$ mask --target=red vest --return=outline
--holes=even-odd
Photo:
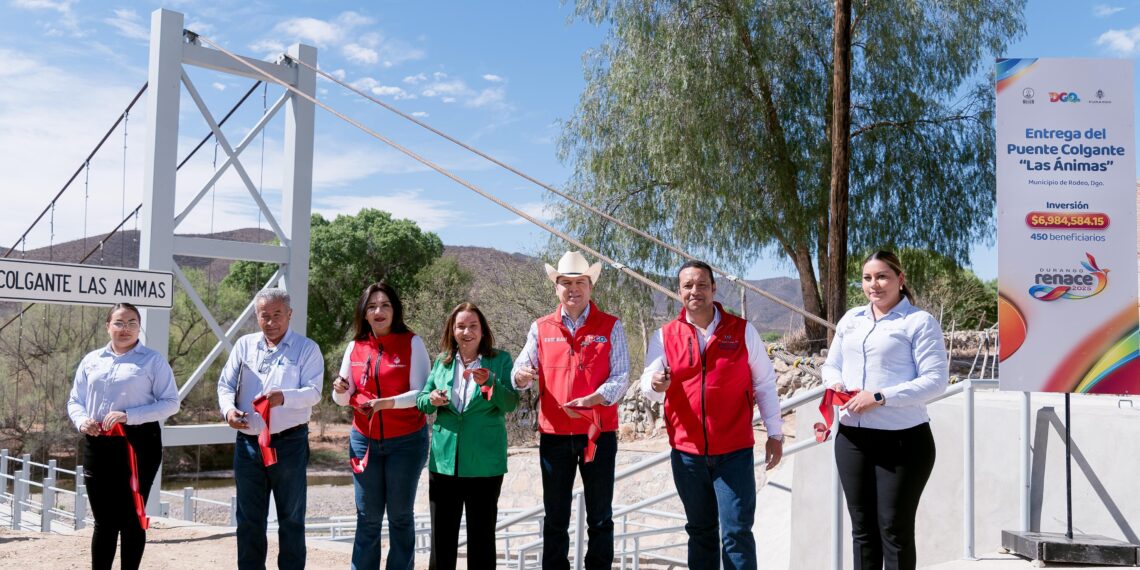
[[[591,424],[587,418],[570,418],[562,409],[562,405],[569,401],[594,393],[610,375],[611,333],[618,318],[601,311],[591,302],[587,319],[573,334],[562,324],[561,306],[553,313],[537,320],[540,404],[539,409],[539,429],[542,433],[564,435],[587,434]],[[602,431],[616,431],[618,426],[617,405],[595,407],[600,411]]]
[[[375,398],[395,396],[410,390],[410,375],[412,356],[411,341],[414,336],[413,332],[389,334],[378,338],[371,335],[367,341],[356,340],[350,356],[350,378],[356,387],[350,402],[354,406]],[[426,425],[425,416],[415,407],[401,409],[391,409],[374,412],[380,416],[377,421],[370,422],[369,417],[357,411],[353,414],[353,426],[359,433],[368,435],[372,440],[396,437],[414,432]]]
[[[702,358],[696,327],[686,321],[684,308],[676,319],[669,322],[661,329],[665,355],[671,373],[671,383],[665,394],[664,412],[670,444],[674,449],[688,453],[704,455],[718,455],[753,446],[752,411],[755,401],[745,339],[747,322],[726,312],[716,303],[720,316],[720,322],[708,341]]]

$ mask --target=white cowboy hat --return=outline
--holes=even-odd
[[[545,269],[548,277],[551,281],[556,282],[559,276],[575,277],[585,275],[589,277],[592,285],[596,285],[602,266],[600,262],[590,265],[584,256],[579,252],[575,251],[566,252],[560,259],[557,268],[545,263]]]

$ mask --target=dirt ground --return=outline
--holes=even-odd
[[[232,568],[236,566],[236,541],[232,527],[188,523],[172,518],[152,518],[142,567],[169,569]],[[91,528],[67,534],[49,534],[0,528],[0,568],[70,569],[89,566]],[[503,485],[499,508],[522,508],[538,504],[542,497],[536,445],[511,448],[508,461],[510,466]],[[349,515],[354,513],[350,474],[345,473],[343,485],[310,485],[308,511],[310,517]],[[618,483],[615,491],[620,503],[629,504],[674,488],[667,467],[645,472]],[[350,542],[337,542],[308,537],[307,568],[349,568],[352,546]],[[664,436],[632,441],[623,441],[618,456],[618,471],[669,447]],[[228,518],[228,509],[204,506],[198,518],[200,523],[223,524]],[[199,497],[227,501],[233,491],[232,486],[199,490]],[[427,512],[427,476],[421,478],[416,507],[416,512]],[[327,440],[314,446],[331,454],[344,452],[337,443]],[[274,567],[277,554],[276,537],[270,536],[267,567]],[[656,506],[664,510],[680,512],[680,504],[675,498]],[[426,553],[418,553],[416,569],[428,568],[428,558]],[[762,487],[767,475],[758,470],[758,482]],[[176,503],[171,516],[180,516]]]
[[[201,526],[184,526],[175,521],[153,520],[147,537],[148,541],[142,564],[142,568],[160,568],[174,570],[212,568],[232,568],[236,566],[236,542],[232,528]],[[7,568],[34,568],[46,570],[82,568],[90,565],[90,528],[71,535],[22,532],[0,529],[0,566]],[[307,569],[349,568],[352,545],[309,540],[307,552]],[[268,567],[274,567],[277,553],[277,541],[270,537],[269,544]],[[120,568],[117,559],[114,568]],[[426,558],[423,567],[427,567]]]

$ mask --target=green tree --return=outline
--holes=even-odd
[[[577,110],[564,127],[561,153],[575,165],[570,191],[636,225],[730,268],[746,269],[760,254],[777,252],[797,269],[805,309],[825,317],[824,272],[828,266],[828,217],[831,162],[832,2],[795,0],[677,0],[577,0],[577,15],[610,24],[610,38],[586,58],[586,82]],[[995,200],[993,154],[991,58],[1022,32],[1022,0],[986,0],[934,3],[870,0],[854,4],[851,25],[850,229],[848,251],[877,246],[910,246],[937,251],[962,264],[972,243],[992,235]],[[679,263],[674,255],[613,229],[596,216],[566,208],[565,225],[612,256],[664,271]],[[807,322],[809,338],[824,338],[823,328]]]
[[[330,221],[317,214],[312,215],[307,332],[327,355],[336,350],[350,332],[356,303],[362,290],[371,283],[385,279],[398,291],[403,301],[411,298],[417,291],[417,274],[442,254],[444,244],[436,234],[422,231],[413,221],[394,219],[389,213],[373,209],[362,209],[357,215],[340,215]],[[251,294],[261,287],[272,274],[274,266],[250,262],[236,262],[225,280]]]
[[[474,280],[473,275],[459,265],[454,257],[444,256],[436,259],[416,275],[417,291],[405,301],[408,325],[425,341],[429,354],[433,354],[439,345],[442,328],[445,320],[455,306],[470,299],[471,286]]]
[[[905,248],[898,252],[906,277],[908,288],[913,292],[915,305],[929,312],[942,323],[944,330],[978,329],[997,323],[997,296],[996,279],[985,283],[973,272],[962,267],[951,258],[928,250]],[[860,284],[862,259],[870,252],[864,252],[857,257],[851,257],[848,264],[848,308],[867,303]]]

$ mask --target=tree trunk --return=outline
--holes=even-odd
[[[850,51],[851,5],[850,0],[835,0],[835,11],[833,33],[833,67],[831,153],[827,280],[825,288],[828,321],[836,323],[846,310],[846,278],[848,227],[850,117]],[[834,332],[829,330],[827,337],[829,344]]]
[[[797,247],[792,258],[800,279],[801,294],[803,301],[804,309],[808,312],[822,318],[824,316],[818,284],[816,279],[810,251],[805,247]],[[827,346],[828,331],[827,327],[805,318],[804,322],[805,330],[811,351],[815,352]]]

